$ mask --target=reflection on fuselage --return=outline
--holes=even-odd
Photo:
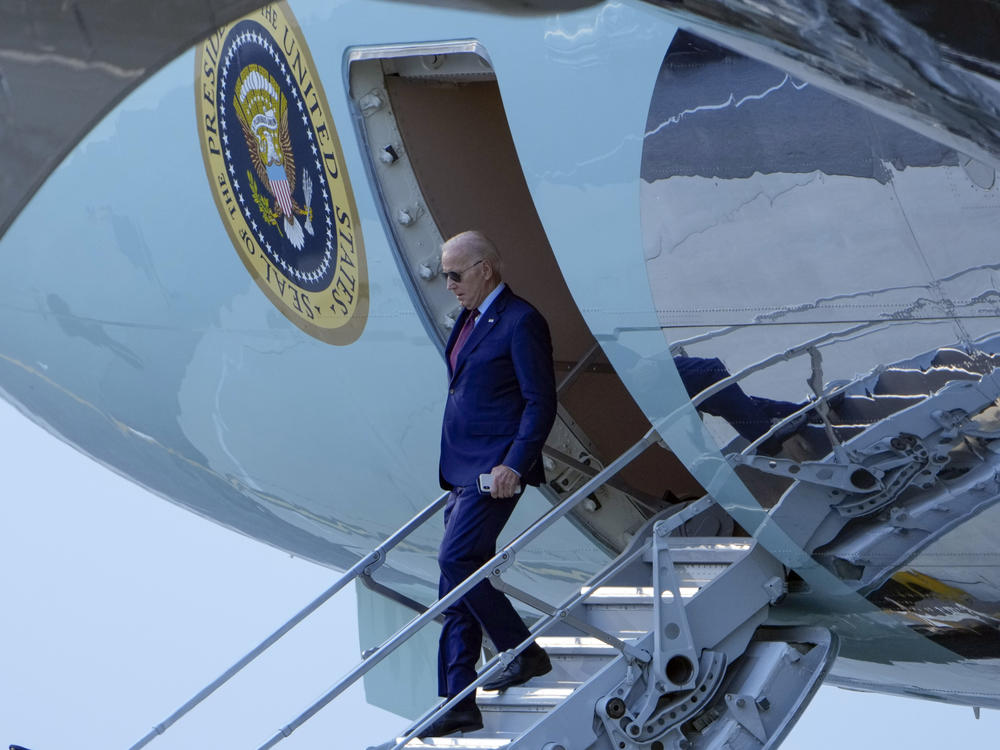
[[[777,450],[751,450],[722,423],[708,425],[740,477],[786,534],[841,580],[886,609],[907,610],[909,604],[933,600],[925,586],[898,581],[900,567],[949,533],[955,534],[1000,499],[996,471],[1000,435],[993,406],[1000,393],[996,356],[1000,309],[992,278],[998,266],[993,238],[1000,214],[1000,196],[993,174],[980,174],[963,155],[776,69],[681,32],[664,59],[648,116],[641,177],[643,233],[649,279],[660,321],[675,354],[721,358],[732,372],[744,371],[747,392],[812,407],[786,421]],[[934,634],[963,618],[949,614],[924,634]],[[988,613],[975,630],[995,627]],[[684,381],[684,359],[675,362]]]

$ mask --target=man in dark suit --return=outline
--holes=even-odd
[[[440,575],[439,596],[444,596],[495,555],[497,540],[526,484],[538,485],[544,478],[540,452],[556,418],[556,397],[550,333],[543,317],[527,302],[513,294],[502,280],[502,262],[494,244],[481,232],[470,231],[451,238],[442,247],[441,265],[448,285],[464,309],[457,320],[445,350],[450,384],[443,422],[439,476],[442,488],[451,490],[444,512],[445,530],[439,554]],[[485,579],[447,610],[439,647],[439,694],[452,698],[475,679],[484,629],[500,652],[514,647],[529,637],[528,630],[506,597]],[[546,652],[534,642],[483,688],[500,691],[551,671]],[[425,730],[422,736],[438,736],[482,728],[482,720],[473,693]],[[491,474],[492,490],[482,495],[476,483],[480,474]]]

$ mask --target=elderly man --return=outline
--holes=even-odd
[[[556,396],[550,335],[544,318],[527,302],[513,294],[502,280],[502,261],[494,244],[481,232],[468,231],[451,238],[442,246],[441,265],[448,286],[463,307],[445,350],[450,384],[443,422],[439,476],[442,488],[451,490],[444,513],[445,531],[439,554],[440,575],[439,596],[444,596],[496,554],[496,542],[526,484],[539,485],[544,479],[540,453],[556,416]],[[529,637],[528,630],[505,596],[484,579],[446,611],[439,647],[439,695],[452,698],[474,680],[484,630],[500,652],[514,647]],[[546,652],[534,642],[483,688],[500,691],[551,671]],[[483,727],[473,693],[425,730],[423,736],[440,736]],[[491,474],[492,488],[488,494],[481,493],[476,482],[480,474]]]

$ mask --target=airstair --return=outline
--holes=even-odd
[[[371,750],[508,748],[515,750],[761,750],[777,747],[820,685],[837,652],[836,638],[824,628],[778,628],[767,625],[770,609],[779,606],[787,588],[785,568],[752,538],[687,536],[705,515],[719,511],[711,497],[661,510],[646,521],[620,554],[563,602],[546,602],[505,582],[504,575],[524,547],[615,479],[621,469],[660,439],[655,425],[637,443],[599,470],[582,464],[551,509],[460,585],[427,608],[402,596],[393,597],[420,614],[374,650],[315,702],[258,748],[269,750],[291,734],[483,579],[538,613],[529,640],[486,661],[474,683],[458,696],[431,708],[400,737],[387,738]],[[946,347],[877,369],[850,382],[824,388],[817,345],[855,330],[828,334],[755,364],[696,395],[694,404],[780,359],[807,354],[813,359],[813,386],[818,398],[800,410],[817,414],[776,456],[760,455],[756,448],[783,427],[778,424],[752,444],[731,446],[723,451],[748,487],[771,505],[771,514],[788,536],[847,584],[863,594],[873,590],[893,570],[944,533],[1000,498],[1000,338],[962,349]],[[329,589],[131,748],[141,749],[356,577],[389,596],[393,591],[373,578],[395,547],[442,509],[448,495],[442,495],[356,564]],[[533,640],[548,651],[554,667],[550,673],[500,693],[480,689]],[[440,738],[419,739],[425,728],[474,690],[485,720],[483,730]],[[559,457],[574,446],[560,436]]]
[[[784,595],[784,573],[780,565],[751,539],[670,536],[690,513],[653,521],[602,577],[602,584],[584,587],[573,605],[557,611],[557,621],[536,641],[548,651],[554,668],[549,674],[501,693],[479,690],[476,698],[484,718],[484,729],[464,735],[420,740],[403,736],[376,748],[453,748],[457,750],[520,748],[535,750],[757,748],[777,747],[822,680],[836,653],[834,638],[824,629],[770,629],[762,626],[769,607]],[[695,512],[708,506],[703,502],[690,508]]]
[[[503,576],[521,550],[660,438],[654,427],[631,448],[592,476],[451,592],[426,608],[410,602],[420,613],[400,631],[364,655],[362,661],[303,712],[258,748],[275,747],[483,579],[541,614],[531,627],[529,640],[485,662],[475,682],[457,696],[430,709],[400,737],[386,739],[377,750],[429,748],[520,748],[524,750],[753,750],[777,747],[822,681],[836,655],[836,638],[824,628],[766,628],[768,613],[785,595],[785,568],[752,538],[684,536],[707,513],[718,512],[711,497],[667,508],[651,518],[612,562],[562,602],[546,602],[505,582]],[[447,495],[438,498],[355,565],[331,587],[131,748],[144,747],[355,578],[370,580],[395,547],[443,508]],[[534,639],[549,651],[554,667],[551,673],[501,693],[479,690]],[[465,735],[419,739],[422,730],[475,689],[484,717],[484,729]]]
[[[864,594],[875,589],[905,562],[941,536],[1000,499],[1000,341],[994,337],[967,349],[944,347],[907,360],[885,365],[836,389],[835,408],[822,410],[824,418],[804,427],[778,456],[765,456],[746,449],[728,455],[744,482],[760,497],[776,499],[771,516],[799,545],[849,586]]]

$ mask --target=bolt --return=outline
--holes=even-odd
[[[379,154],[380,161],[386,164],[391,164],[396,162],[399,158],[399,157],[392,145],[388,145],[383,148]]]
[[[376,93],[371,93],[362,97],[359,101],[359,105],[363,112],[368,113],[375,111],[382,107],[383,103],[381,98]]]
[[[606,703],[605,711],[609,718],[614,719],[619,719],[626,713],[626,706],[624,701],[619,698],[613,698]]]
[[[746,706],[746,702],[744,698],[740,697],[735,702],[737,707],[742,709]]]
[[[404,209],[399,211],[397,215],[397,219],[400,224],[404,226],[408,226],[414,222],[414,216],[407,210]]]

